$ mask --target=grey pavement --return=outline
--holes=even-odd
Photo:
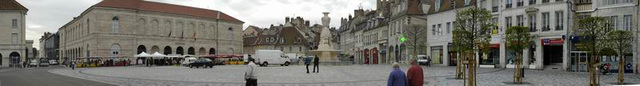
[[[48,70],[53,69],[58,69],[63,68],[65,67],[57,66],[51,66],[47,67],[43,67],[21,68],[4,68],[0,70],[0,86],[115,86],[113,85],[99,82],[82,79],[65,76],[49,73]]]
[[[225,65],[223,66],[216,66],[213,68],[192,68],[172,66],[141,67],[137,66],[119,67],[81,68],[75,70],[65,69],[54,69],[49,72],[68,76],[98,81],[117,85],[138,86],[158,86],[177,85],[182,86],[186,85],[191,86],[237,86],[245,84],[243,78],[245,67],[242,65]],[[320,73],[313,73],[307,74],[304,66],[295,65],[293,66],[281,66],[259,67],[258,74],[258,83],[262,86],[358,86],[382,86],[386,85],[386,80],[391,69],[391,65],[359,65],[337,66],[320,66]],[[588,77],[586,73],[567,72],[560,70],[526,70],[524,81],[530,83],[525,85],[564,86],[575,86],[586,85]],[[449,67],[433,66],[431,67],[423,67],[425,71],[425,86],[463,86],[464,80],[453,79],[455,72],[455,67]],[[478,68],[477,86],[498,86],[509,85],[503,83],[512,81],[513,73],[513,69]],[[617,75],[605,75],[601,77],[601,83],[605,84],[615,82]],[[635,74],[627,74],[625,80],[632,83],[636,82],[640,82],[640,77]],[[405,72],[409,66],[404,65],[400,68]]]

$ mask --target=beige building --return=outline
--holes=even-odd
[[[0,0],[0,59],[0,67],[9,67],[20,66],[20,63],[25,61],[28,54],[26,49],[30,49],[32,45],[27,45],[27,41],[25,39],[25,17],[27,13],[28,9],[19,3],[14,0]],[[34,41],[30,41],[31,43]]]
[[[157,52],[169,55],[197,55],[220,54],[238,54],[242,53],[242,25],[244,22],[230,16],[219,11],[154,2],[139,0],[104,0],[99,3],[92,6],[63,26],[59,28],[60,40],[60,53],[61,61],[79,57],[130,57],[143,51],[149,53]]]

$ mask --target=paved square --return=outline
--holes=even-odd
[[[214,86],[235,86],[245,84],[243,79],[245,66],[241,65],[225,65],[223,66],[216,66],[213,68],[192,68],[172,66],[140,67],[137,66],[123,67],[80,68],[75,70],[67,69],[56,69],[48,71],[53,73],[75,77],[119,85],[134,85],[138,86],[157,85],[177,85]],[[260,85],[295,86],[301,85],[326,86],[382,86],[386,85],[386,80],[391,69],[391,65],[359,65],[337,66],[320,66],[320,73],[313,73],[307,74],[305,66],[297,65],[292,66],[279,66],[259,67],[258,74],[258,82]],[[573,86],[588,85],[587,81],[588,77],[586,73],[567,72],[562,70],[526,70],[524,81],[532,84],[528,85],[546,85],[559,86],[569,85]],[[425,71],[425,86],[462,86],[465,80],[460,80],[452,79],[455,72],[455,67],[444,67],[435,66],[431,67],[423,67]],[[508,85],[503,83],[512,81],[513,69],[478,68],[478,86],[485,86]],[[613,75],[605,75],[600,78],[602,83],[614,83],[618,75]],[[636,83],[640,82],[640,76],[633,74],[627,74],[625,78],[626,82]],[[408,65],[402,65],[402,70],[406,72]]]

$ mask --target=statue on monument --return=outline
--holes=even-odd
[[[324,17],[321,18],[323,26],[323,27],[320,34],[320,41],[318,47],[318,49],[312,51],[314,54],[320,57],[321,62],[338,62],[337,55],[339,51],[335,50],[331,45],[331,33],[329,29],[330,19],[328,16],[329,12],[324,12],[323,11]]]

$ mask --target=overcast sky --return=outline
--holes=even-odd
[[[353,14],[353,10],[358,8],[369,9],[375,9],[375,0],[147,0],[151,1],[167,3],[207,9],[218,10],[232,16],[245,22],[242,28],[252,25],[265,28],[270,26],[271,24],[278,25],[283,23],[286,16],[294,17],[299,16],[310,21],[311,24],[321,24],[320,18],[323,16],[322,12],[330,12],[329,16],[331,17],[331,27],[338,27],[340,22],[340,18]],[[58,28],[70,21],[72,18],[77,16],[89,7],[103,0],[17,0],[23,5],[29,9],[26,19],[26,40],[34,40],[33,46],[39,49],[39,39],[43,34],[45,32],[54,32],[58,31]]]

